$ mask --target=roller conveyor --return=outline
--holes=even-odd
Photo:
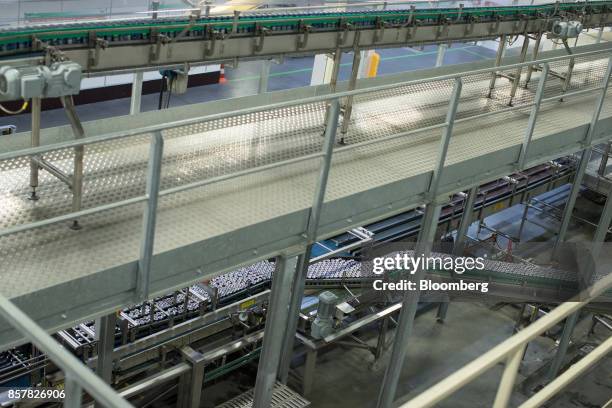
[[[44,54],[55,59],[60,51],[62,57],[78,63],[88,72],[101,72],[131,68],[180,65],[187,63],[196,63],[330,52],[340,49],[346,51],[356,48],[376,48],[431,43],[461,42],[495,38],[502,35],[509,36],[547,32],[554,20],[569,19],[579,21],[586,28],[597,28],[612,24],[611,3],[606,1],[485,7],[464,6],[449,8],[415,8],[382,10],[286,11],[245,15],[203,17],[197,14],[190,17],[150,19],[131,19],[6,28],[0,31],[0,57],[23,58],[36,65]]]

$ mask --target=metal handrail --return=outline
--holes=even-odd
[[[564,319],[579,310],[612,287],[612,272],[573,299],[573,300],[563,303],[549,313],[473,361],[399,407],[402,408],[424,408],[434,406],[460,389],[500,362],[506,360],[506,366],[498,390],[495,407],[505,407],[507,401],[514,386],[514,382],[523,351],[527,344]],[[534,407],[550,398],[560,387],[569,383],[568,378],[572,379],[594,363],[594,357],[600,358],[604,356],[603,350],[612,350],[612,337],[603,343],[596,354],[582,363],[578,362],[570,373],[559,377],[537,393],[520,408]]]
[[[480,69],[456,74],[450,74],[377,86],[349,91],[336,92],[330,94],[277,103],[207,115],[160,124],[152,125],[130,130],[114,132],[82,138],[81,139],[7,152],[0,154],[0,160],[7,160],[19,157],[37,155],[51,151],[104,142],[184,126],[242,115],[251,114],[269,110],[285,108],[300,105],[323,102],[341,98],[377,92],[408,86],[454,79],[460,77],[479,75],[525,67],[532,65],[548,63],[608,53],[612,52],[612,48],[602,50],[598,50],[554,57],[519,63]],[[517,110],[523,106],[517,106]]]
[[[65,374],[65,388],[66,392],[64,406],[69,407],[81,407],[82,390],[84,390],[95,399],[107,407],[118,408],[129,408],[133,406],[122,398],[107,384],[50,336],[27,315],[4,296],[0,295],[0,313],[6,321],[20,332],[23,336],[46,354]]]

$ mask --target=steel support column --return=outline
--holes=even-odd
[[[420,267],[410,279],[411,281],[416,282],[417,290],[411,291],[406,291],[404,297],[397,327],[389,364],[385,372],[381,389],[379,394],[377,408],[390,408],[394,401],[398,383],[407,351],[408,341],[412,331],[414,319],[416,314],[420,292],[418,284],[425,274],[425,270]],[[419,255],[428,256],[431,250],[442,206],[437,203],[429,203],[426,208],[422,220],[421,229],[415,250],[415,253]]]
[[[606,172],[608,162],[610,154],[612,150],[612,140],[611,140],[606,143],[602,156],[598,170],[598,175],[600,176],[604,176]]]
[[[273,276],[270,299],[267,311],[262,351],[259,360],[258,369],[254,393],[253,408],[269,408],[271,403],[274,384],[276,383],[283,339],[282,334],[286,327],[291,293],[288,289],[295,275],[297,261],[297,257],[288,258],[282,256],[277,258],[275,272]]]
[[[130,116],[135,114],[140,113],[141,109],[142,89],[143,81],[143,72],[135,72],[132,85],[130,105]]]
[[[544,35],[541,32],[537,34],[536,35],[532,57],[533,61],[537,60],[538,55],[540,50],[542,36]],[[532,76],[532,74],[534,70],[534,65],[529,65],[527,69],[524,88],[527,89]]]
[[[32,98],[31,103],[31,146],[36,147],[40,145],[41,114],[41,98]],[[38,200],[38,196],[35,189],[38,187],[39,179],[39,168],[38,163],[32,159],[30,161],[30,181],[31,193],[29,198],[32,200]]]
[[[495,66],[497,67],[501,65],[502,58],[504,53],[506,41],[506,35],[501,35],[495,61]],[[491,78],[489,86],[488,98],[491,98],[493,91],[495,87],[496,81],[498,75],[496,71],[491,73]]]
[[[268,89],[268,84],[271,66],[271,60],[267,59],[262,61],[262,65],[260,73],[259,81],[258,86],[258,94],[266,93]]]
[[[307,242],[306,251],[298,257],[296,277],[292,283],[291,290],[292,295],[289,312],[289,317],[283,340],[281,358],[279,369],[279,380],[286,384],[288,377],[297,327],[309,264],[312,245],[316,239],[318,225],[323,204],[330,170],[334,143],[337,133],[340,105],[338,100],[333,100],[329,107],[328,119],[326,123],[325,138],[323,148],[323,162],[321,166],[312,206],[305,234]]]
[[[97,347],[96,374],[107,383],[111,384],[113,365],[113,353],[115,342],[115,334],[116,318],[115,314],[110,314],[96,319],[95,324],[95,335],[98,342]]]
[[[508,103],[509,107],[513,105],[513,101],[520,82],[522,70],[522,65],[516,69],[514,76],[510,95],[510,99]],[[521,50],[520,57],[520,61],[521,63],[525,61],[528,49],[529,43],[529,38],[528,34],[524,34],[524,39]]]
[[[475,186],[469,190],[463,209],[461,221],[456,233],[455,241],[453,247],[453,255],[460,256],[463,254],[465,246],[465,240],[467,235],[468,229],[472,222],[472,217],[475,200],[478,194],[478,186]],[[449,303],[445,301],[439,304],[436,318],[439,322],[443,322],[446,318],[450,301]]]
[[[73,170],[72,193],[72,211],[76,212],[81,209],[82,199],[82,195],[84,156],[84,146],[78,146],[74,148],[74,163]],[[60,99],[70,123],[75,139],[80,139],[84,137],[84,130],[76,112],[73,97],[71,96],[62,96]],[[73,220],[71,228],[74,229],[81,229],[78,220]]]
[[[417,284],[416,290],[405,292],[394,341],[390,361],[384,376],[377,403],[377,408],[390,408],[394,400],[399,379],[407,351],[407,343],[411,333],[417,309],[420,292],[419,283],[425,275],[425,269],[419,268],[410,279]],[[437,193],[445,162],[461,93],[462,83],[461,78],[456,78],[446,117],[446,126],[440,144],[437,160],[433,171],[429,189],[430,201],[427,205],[421,223],[421,228],[415,249],[415,255],[427,257],[431,251],[437,227],[442,206],[438,201]]]
[[[593,238],[593,242],[592,255],[595,261],[597,259],[601,251],[601,248],[604,241],[609,230],[612,219],[612,189],[611,187],[607,194],[607,198],[603,209],[595,232]]]

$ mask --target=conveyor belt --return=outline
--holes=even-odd
[[[271,35],[282,32],[341,31],[347,29],[367,29],[416,24],[425,25],[480,22],[506,20],[520,20],[543,18],[560,17],[566,14],[584,17],[590,14],[606,14],[612,5],[609,1],[555,3],[524,6],[464,7],[432,9],[428,8],[355,11],[319,11],[309,12],[288,10],[280,13],[269,12],[239,16],[217,16],[191,19],[187,18],[133,19],[76,23],[36,25],[25,27],[11,27],[0,30],[0,56],[28,53],[40,50],[43,44],[56,47],[69,48],[92,46],[97,39],[112,43],[131,44],[141,41],[154,43],[158,37],[163,36],[170,40],[196,40],[216,38],[220,36],[258,34],[263,30],[269,31]]]

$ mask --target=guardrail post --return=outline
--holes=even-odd
[[[526,348],[526,344],[522,344],[521,346],[517,347],[516,351],[508,357],[497,392],[493,406],[493,408],[506,408],[510,400],[522,359]]]
[[[147,175],[147,179],[146,194],[148,198],[146,204],[143,216],[143,235],[141,243],[138,271],[136,294],[138,300],[142,301],[148,299],[150,284],[150,269],[154,246],[155,231],[161,172],[164,140],[161,132],[155,132],[152,137]]]
[[[283,339],[281,334],[286,327],[291,293],[287,288],[291,286],[291,282],[296,274],[297,256],[289,258],[280,255],[276,260],[276,265],[272,280],[271,294],[267,310],[262,349],[258,365],[258,369],[253,399],[253,408],[270,408],[273,390],[277,377]]]
[[[580,163],[576,171],[568,199],[564,208],[559,231],[553,249],[552,256],[555,256],[561,244],[564,242],[573,210],[590,157],[592,149],[591,144],[601,112],[606,95],[612,73],[612,57],[609,57],[608,64],[603,80],[602,86],[603,88],[597,101],[590,125],[588,129],[587,134],[584,140],[584,149],[581,154]]]
[[[320,168],[319,176],[315,190],[313,202],[305,234],[307,245],[304,254],[300,255],[297,264],[297,273],[291,289],[292,296],[290,304],[288,325],[285,331],[279,371],[280,382],[286,383],[288,376],[293,350],[294,341],[300,310],[311,253],[312,245],[316,239],[317,231],[331,167],[334,143],[337,132],[340,108],[340,100],[334,99],[329,106],[323,149],[323,162]]]
[[[131,93],[130,108],[130,116],[135,114],[140,113],[141,109],[142,91],[143,79],[143,71],[134,73]]]
[[[82,403],[82,389],[75,379],[69,374],[65,374],[64,387],[65,396],[63,404],[64,408],[80,408]]]
[[[419,283],[425,274],[425,269],[419,268],[410,279],[418,284],[415,291],[406,291],[404,297],[394,340],[390,361],[384,376],[378,399],[377,408],[390,408],[394,400],[401,371],[407,352],[407,343],[412,331],[420,294]],[[430,201],[427,205],[421,223],[421,228],[415,249],[417,255],[429,256],[433,243],[442,206],[437,200],[437,193],[439,184],[444,166],[459,102],[462,86],[462,78],[456,78],[446,118],[446,126],[440,142],[438,157],[433,172],[429,188]]]
[[[353,58],[351,75],[349,79],[348,90],[351,91],[355,89],[361,58],[361,53],[358,46],[360,35],[360,31],[357,31],[355,35],[355,43],[353,50],[354,55]],[[354,97],[352,95],[347,97],[344,107],[344,111],[341,132],[340,144],[344,144],[352,113]]]
[[[528,122],[526,131],[519,157],[517,167],[520,171],[524,167],[527,156],[529,144],[531,143],[532,138],[535,128],[537,119],[544,93],[547,78],[549,71],[549,63],[544,63],[534,100],[534,102]]]

